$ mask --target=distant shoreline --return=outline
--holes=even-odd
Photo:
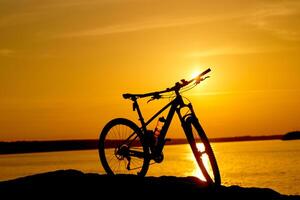
[[[64,151],[77,150],[88,150],[97,149],[98,144],[98,140],[94,139],[87,139],[85,140],[64,140],[42,141],[27,141],[5,142],[0,142],[0,155],[7,154],[27,153],[44,152]],[[283,135],[272,135],[268,136],[244,136],[230,137],[214,138],[210,138],[210,143],[229,142],[252,141],[265,140],[278,140],[282,139]],[[187,140],[184,138],[175,138],[168,142],[167,141],[167,145],[187,144]]]

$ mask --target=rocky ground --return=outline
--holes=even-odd
[[[0,199],[14,199],[18,198],[27,199],[59,199],[63,198],[104,199],[113,199],[117,198],[126,199],[148,199],[153,198],[158,199],[163,198],[206,199],[279,199],[300,200],[300,196],[293,196],[283,195],[273,190],[266,188],[245,188],[237,186],[223,186],[215,187],[209,186],[195,177],[175,177],[171,176],[151,177],[140,177],[132,175],[125,175],[111,176],[87,173],[87,174],[74,170],[61,170],[57,171],[34,175],[7,181],[0,182]]]

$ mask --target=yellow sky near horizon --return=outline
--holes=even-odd
[[[188,78],[196,71],[201,71],[211,67],[211,78],[185,94],[192,102],[201,122],[209,137],[221,137],[241,135],[261,135],[282,134],[289,131],[300,130],[300,62],[299,58],[300,42],[300,2],[291,0],[281,1],[273,0],[265,1],[243,1],[231,0],[226,2],[218,0],[209,1],[189,0],[185,1],[173,0],[160,1],[156,0],[68,0],[64,1],[56,0],[1,0],[0,8],[0,140],[28,140],[96,138],[104,125],[112,118],[125,117],[136,121],[136,114],[132,112],[130,102],[122,99],[121,94],[126,92],[139,93],[155,91],[169,87],[182,78]],[[167,101],[140,104],[147,117]],[[169,137],[183,137],[177,118],[171,128]]]

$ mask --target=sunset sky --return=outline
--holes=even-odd
[[[171,86],[177,81],[183,78],[190,78],[192,73],[211,68],[210,78],[192,90],[184,94],[193,104],[200,120],[209,137],[223,137],[243,135],[262,135],[283,134],[289,131],[300,130],[300,1],[255,0],[251,1],[231,0],[227,1],[173,0],[36,0],[0,0],[0,140],[11,141],[17,140],[96,139],[104,125],[112,118],[125,117],[137,122],[136,114],[132,110],[131,101],[122,99],[121,94],[126,92],[141,93],[164,89]],[[141,101],[141,106],[146,118],[169,100],[148,103]],[[176,116],[168,137],[184,137]]]

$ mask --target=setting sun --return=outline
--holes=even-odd
[[[190,78],[191,79],[195,78],[202,72],[200,70],[205,68],[202,67],[201,69],[199,66],[199,69],[192,72]]]
[[[213,176],[213,174],[210,164],[209,158],[207,154],[208,153],[203,153],[205,152],[205,147],[203,143],[197,143],[197,147],[200,153],[201,151],[203,154],[201,155],[201,159],[208,173]],[[197,165],[196,161],[194,161],[195,168],[193,173],[194,175],[195,176],[204,181],[206,181],[206,180],[202,172],[198,166]],[[191,155],[191,160],[194,160],[194,158],[192,154]]]

